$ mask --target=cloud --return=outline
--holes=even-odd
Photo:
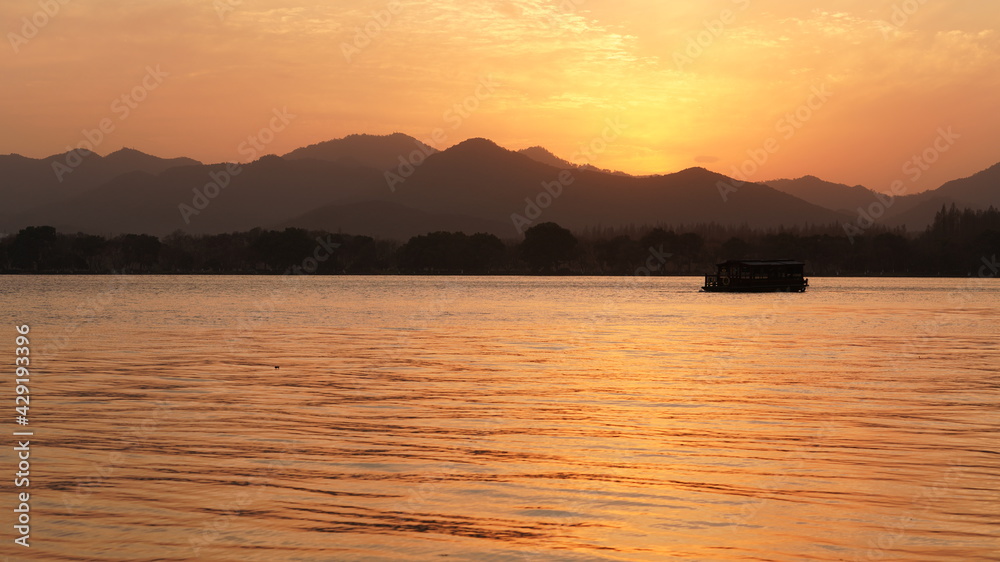
[[[776,119],[799,106],[813,85],[828,83],[838,95],[770,164],[775,175],[793,175],[780,166],[815,166],[817,162],[838,162],[836,170],[867,149],[856,148],[861,138],[880,146],[903,142],[911,135],[955,120],[972,139],[978,130],[988,137],[1000,124],[990,93],[1000,86],[1000,13],[989,3],[930,1],[897,25],[891,22],[898,0],[845,0],[828,9],[782,0],[752,0],[692,64],[679,71],[671,55],[734,2],[694,3],[677,0],[400,0],[391,21],[383,19],[389,0],[297,1],[241,0],[220,18],[211,0],[103,0],[99,3],[69,2],[20,54],[0,53],[0,71],[7,86],[0,91],[0,117],[6,128],[0,151],[46,155],[60,150],[108,111],[108,103],[133,86],[147,64],[161,64],[172,76],[107,142],[156,151],[151,141],[204,160],[230,157],[231,147],[276,106],[287,106],[301,116],[282,139],[289,148],[357,132],[385,133],[402,130],[421,136],[444,123],[443,114],[472,93],[485,75],[501,85],[450,137],[487,136],[503,144],[521,140],[567,154],[600,132],[606,118],[621,118],[630,128],[594,165],[644,173],[674,170],[691,163],[728,164],[714,155],[740,155],[772,134]],[[15,23],[39,10],[37,0],[8,0],[0,4],[0,19]],[[342,48],[366,28],[375,31],[359,54],[346,61]],[[877,183],[861,176],[843,181]],[[989,147],[965,149],[987,155]]]

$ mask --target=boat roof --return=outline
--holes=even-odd
[[[780,259],[776,259],[774,260],[730,260],[717,264],[717,266],[722,266],[736,264],[754,266],[781,266],[800,265],[805,266],[804,262],[796,260]]]

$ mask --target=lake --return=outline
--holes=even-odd
[[[31,548],[14,545],[14,436],[3,449],[4,556],[44,560],[759,560],[997,560],[1000,552],[1000,283],[995,279],[875,279],[813,278],[806,294],[699,294],[702,278],[87,276],[0,276],[0,307],[7,332],[0,352],[12,366],[17,325],[31,325],[30,426],[6,422],[9,431],[31,430]],[[4,401],[13,409],[13,380],[7,375]]]

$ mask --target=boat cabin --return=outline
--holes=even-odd
[[[804,292],[809,282],[804,276],[804,261],[783,260],[731,260],[717,264],[717,272],[713,275],[706,275],[703,290],[707,292],[770,292],[785,291]]]

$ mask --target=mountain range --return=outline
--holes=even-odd
[[[764,227],[842,223],[856,220],[859,208],[868,209],[880,196],[865,187],[829,183],[813,176],[745,184],[703,168],[691,168],[670,174],[638,177],[568,162],[539,146],[512,152],[486,139],[471,139],[441,151],[414,138],[398,133],[386,136],[354,135],[300,148],[281,156],[269,155],[247,164],[222,163],[206,164],[188,158],[162,159],[128,148],[105,156],[79,151],[37,159],[16,155],[0,155],[0,232],[12,232],[29,225],[52,225],[62,232],[167,234],[178,230],[194,233],[216,233],[263,228],[298,227],[398,239],[438,230],[493,233],[503,238],[517,238],[529,225],[552,221],[574,230],[598,226],[719,224]],[[886,209],[879,223],[916,230],[926,227],[943,203],[973,208],[1000,207],[1000,163],[974,175],[919,194],[880,198]]]

